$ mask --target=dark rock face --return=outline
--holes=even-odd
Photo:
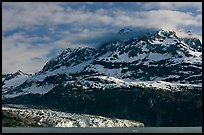
[[[40,73],[44,72],[42,71],[46,71],[51,70],[52,71],[61,67],[61,66],[65,66],[68,67],[72,65],[73,66],[88,60],[92,59],[94,54],[96,53],[96,50],[91,48],[85,48],[71,49],[69,48],[65,50],[57,57],[52,59],[45,65]]]

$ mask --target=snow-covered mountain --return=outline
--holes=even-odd
[[[134,89],[146,90],[144,89],[153,90],[174,92],[187,91],[201,91],[202,87],[202,45],[199,39],[193,38],[179,38],[174,31],[156,30],[147,30],[143,31],[132,30],[128,28],[124,28],[118,32],[120,36],[126,36],[125,40],[115,41],[104,45],[97,49],[93,48],[79,48],[73,49],[67,48],[58,56],[52,59],[46,63],[42,70],[35,74],[31,75],[22,75],[6,81],[5,76],[3,80],[3,88],[2,93],[4,101],[13,102],[25,103],[27,102],[32,103],[37,100],[42,99],[47,96],[57,96],[62,100],[69,97],[72,103],[73,103],[76,98],[78,102],[85,102],[86,99],[98,100],[95,96],[102,91],[109,92],[112,94],[116,94],[111,90],[123,89],[127,91],[131,91]],[[35,94],[34,99],[30,101],[26,99]],[[55,105],[59,104],[63,101],[53,101]],[[92,93],[88,97],[85,93]],[[72,102],[72,97],[75,97]],[[43,104],[49,105],[48,104],[43,102]]]
[[[11,79],[20,77],[21,76],[28,76],[32,74],[25,73],[20,70],[17,71],[17,72],[9,74],[2,74],[2,82],[11,80]]]
[[[9,91],[12,90],[13,87],[23,84],[21,83],[28,79],[28,76],[29,78],[32,74],[25,73],[20,70],[17,71],[17,72],[9,74],[2,74],[2,86],[3,84],[2,88],[3,88],[2,92],[2,96],[4,96],[4,93]]]
[[[90,88],[105,88],[109,86],[122,87],[129,87],[133,81],[135,85],[141,81],[147,83],[153,81],[155,85],[157,82],[161,85],[158,81],[163,81],[162,85],[167,85],[163,82],[172,83],[172,85],[178,84],[178,86],[186,84],[192,84],[196,86],[201,85],[202,81],[201,77],[202,73],[202,55],[201,48],[202,46],[198,39],[180,39],[177,37],[175,32],[160,30],[161,31],[149,32],[129,40],[113,42],[104,46],[99,50],[92,48],[81,48],[71,49],[69,48],[63,51],[60,55],[46,63],[42,70],[38,73],[32,76],[28,76],[20,71],[2,78],[4,78],[3,83],[3,94],[6,97],[13,97],[30,93],[40,93],[44,94],[53,88],[60,84],[76,84],[80,82],[82,87],[89,89]],[[129,33],[126,31],[132,32],[132,30],[126,28],[119,31],[124,34]],[[111,82],[109,78],[112,78]],[[102,84],[98,81],[102,81]],[[20,77],[16,76],[23,75]]]

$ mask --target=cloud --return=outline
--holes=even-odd
[[[188,8],[192,8],[199,12],[202,11],[202,2],[149,2],[145,3],[142,5],[144,9],[158,9],[173,10],[182,10]]]
[[[200,20],[200,16],[194,16],[190,13],[186,13],[178,11],[166,10],[150,10],[152,11],[136,12],[131,14],[127,13],[121,15],[121,13],[118,13],[116,18],[115,25],[122,26],[127,25],[131,26],[144,27],[156,28],[169,29],[176,29],[182,26],[190,26],[192,27],[201,26],[202,24]]]
[[[42,67],[42,63],[43,63],[49,59],[45,56],[48,52],[48,50],[46,48],[42,47],[35,47],[31,45],[31,40],[35,40],[36,39],[32,39],[20,33],[18,33],[8,37],[4,37],[2,40],[2,72],[4,73],[15,72],[19,69],[24,71],[26,72],[30,72],[37,71]],[[33,59],[35,58],[40,58],[38,59]]]
[[[179,3],[172,2],[168,3],[161,3],[163,2],[158,3],[154,2],[155,3],[145,3],[144,6],[146,8],[160,7],[161,8],[165,7],[166,9],[155,10],[145,11],[140,12],[136,11],[132,12],[119,10],[113,11],[110,10],[104,11],[104,9],[96,10],[96,12],[86,11],[88,10],[78,9],[66,8],[62,6],[58,2],[57,4],[51,3],[6,3],[8,7],[3,6],[3,31],[6,31],[18,28],[23,28],[36,26],[41,25],[57,25],[64,24],[69,25],[75,27],[88,27],[86,28],[93,27],[95,28],[100,27],[115,26],[119,27],[126,26],[132,26],[151,27],[176,28],[179,26],[201,26],[202,22],[201,21],[201,17],[193,15],[189,12],[174,11],[170,10],[165,10],[167,9],[178,8],[188,6],[195,7],[199,7],[200,3],[188,3],[183,2]]]
[[[46,3],[37,3],[28,2],[24,3],[20,2],[16,3],[10,2],[12,3],[3,3],[2,18],[2,25],[3,31],[14,30],[12,29],[27,27],[42,25],[47,25],[50,23],[54,24],[53,23],[59,21],[57,20],[61,19],[61,15],[64,14],[64,8],[57,3],[58,4]]]
[[[78,44],[73,44],[68,41],[66,37],[55,40],[45,36],[44,37],[36,36],[35,37],[29,36],[22,32],[23,33],[16,33],[12,35],[5,37],[2,38],[2,72],[5,73],[13,73],[20,69],[21,70],[28,73],[32,73],[37,72],[41,70],[45,63],[55,56],[58,55],[66,48],[86,47],[87,46]]]
[[[57,34],[64,34],[69,42],[74,43],[88,44],[91,43],[91,44],[100,42],[104,39],[111,37],[111,36],[114,32],[116,33],[120,29],[124,27],[139,27],[154,28],[170,30],[178,30],[182,29],[186,27],[201,27],[202,25],[201,19],[201,15],[194,16],[189,12],[187,13],[178,11],[166,10],[155,10],[139,12],[134,12],[120,11],[120,10],[112,12],[112,14],[111,15],[106,12],[100,11],[102,12],[83,12],[81,11],[75,12],[70,16],[70,20],[75,19],[74,23],[71,23],[72,28],[68,29],[69,30],[64,30],[60,33]],[[69,31],[74,30],[74,33]]]

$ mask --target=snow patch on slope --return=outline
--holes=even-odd
[[[28,87],[23,89],[22,88],[20,92],[14,92],[7,94],[4,95],[4,98],[12,98],[17,97],[22,95],[31,94],[37,94],[37,93],[42,95],[48,92],[53,88],[54,88],[55,85],[52,84],[48,85],[39,86],[39,87],[35,84],[35,85],[30,86],[32,87]]]
[[[4,82],[6,84],[2,87],[4,88],[8,88],[12,86],[14,86],[12,87],[18,86],[28,79],[30,78],[30,76],[22,75],[20,76],[19,76],[15,78],[13,78],[9,80]]]

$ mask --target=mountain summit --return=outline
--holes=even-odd
[[[3,83],[5,81],[11,80],[9,79],[17,78],[21,76],[28,76],[32,74],[25,73],[20,70],[19,70],[14,73],[8,74],[4,74],[2,75],[2,79]]]

